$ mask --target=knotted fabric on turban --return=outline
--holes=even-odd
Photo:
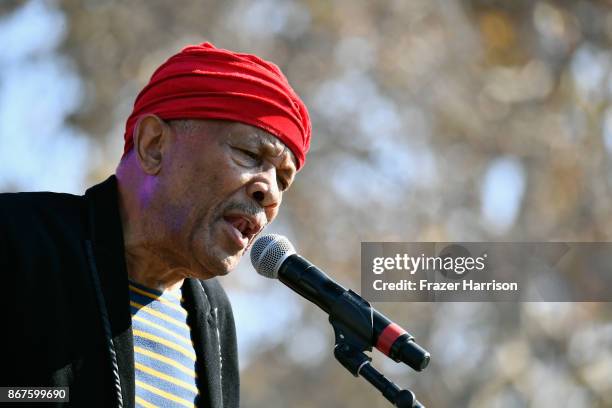
[[[180,119],[219,119],[235,121],[261,128],[279,138],[294,154],[298,162],[298,170],[304,163],[306,154],[309,148],[311,135],[311,124],[307,109],[277,66],[254,55],[237,53],[215,47],[209,43],[203,43],[199,45],[187,46],[179,53],[171,57],[154,72],[149,82],[136,98],[133,110],[126,124],[124,154],[133,147],[133,132],[138,119],[144,114],[153,113],[165,120]]]

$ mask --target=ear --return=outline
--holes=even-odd
[[[140,117],[135,127],[133,137],[135,154],[142,169],[146,174],[153,175],[158,174],[162,167],[163,152],[167,150],[170,137],[171,129],[164,121],[154,114],[147,114]]]

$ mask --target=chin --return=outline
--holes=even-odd
[[[195,234],[196,239],[191,242],[191,262],[193,266],[193,272],[200,279],[207,279],[219,276],[224,276],[230,273],[238,264],[244,252],[238,248],[234,247],[231,242],[227,240],[225,236],[217,231],[205,230]]]
[[[200,271],[199,276],[205,276],[209,278],[220,276],[225,276],[235,269],[239,262],[242,256],[242,251],[238,253],[229,255],[225,253],[221,254],[217,253],[203,257],[197,260],[198,268]]]
[[[239,263],[242,256],[242,252],[241,254],[231,256],[223,260],[223,266],[222,270],[219,271],[219,275],[226,275],[228,274],[236,268]]]

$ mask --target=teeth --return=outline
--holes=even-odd
[[[242,219],[237,219],[232,223],[235,228],[243,235],[244,235],[245,227],[245,221]]]
[[[246,237],[248,232],[250,229],[250,225],[249,221],[241,217],[229,217],[225,219],[235,228],[240,232],[243,237]]]

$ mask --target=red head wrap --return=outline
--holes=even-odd
[[[277,66],[254,55],[236,53],[231,51],[215,48],[210,42],[185,47],[182,51],[171,57],[154,72],[149,82],[137,96],[132,113],[126,123],[124,155],[133,147],[133,131],[139,117],[144,114],[153,113],[165,120],[180,119],[222,119],[240,122],[260,128],[276,136],[293,152],[298,162],[298,170],[303,164],[310,144],[311,132],[311,124],[307,109]]]

